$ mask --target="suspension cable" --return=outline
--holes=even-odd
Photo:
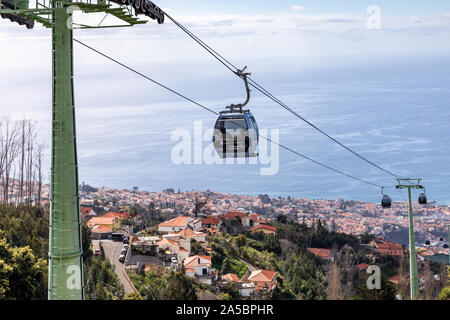
[[[76,39],[72,39],[77,43],[89,49],[115,63],[132,72],[157,85],[194,104],[216,115],[219,115],[219,113],[201,104],[174,90],[142,73],[131,67],[92,47]],[[284,149],[290,152],[314,163],[342,175],[347,177],[381,189],[382,186],[376,184],[349,174],[313,159],[298,152],[292,149],[270,139],[264,136],[260,135],[260,137],[266,140],[271,143],[275,144]]]
[[[366,162],[380,170],[396,178],[400,178],[399,176],[388,170],[376,164],[344,144],[324,131],[296,112],[264,88],[254,80],[248,76],[249,83],[251,86],[260,92],[303,121],[313,128],[333,141],[362,160]],[[237,74],[238,68],[194,34],[175,19],[166,12],[163,13],[175,24],[187,34],[195,41],[200,45],[222,64],[233,73]]]

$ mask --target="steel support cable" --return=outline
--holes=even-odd
[[[216,115],[219,115],[219,113],[199,103],[153,79],[115,59],[88,45],[76,39],[73,39],[74,41],[87,48],[102,56],[115,63],[136,74],[153,83],[190,102]],[[284,149],[290,152],[314,163],[344,176],[375,187],[379,188],[383,187],[376,184],[349,174],[313,159],[298,152],[292,149],[270,139],[264,136],[260,135],[260,137],[266,140],[271,143],[275,144]]]
[[[260,85],[254,80],[250,77],[248,77],[249,83],[251,86],[288,111],[306,123],[310,126],[324,135],[345,149],[361,159],[380,170],[396,178],[400,178],[399,176],[384,168],[376,164],[360,154],[348,147],[344,144],[335,138],[328,134],[305,118],[300,115]],[[221,63],[228,69],[237,75],[238,68],[194,34],[175,19],[165,12],[164,13],[167,17],[194,40],[199,44]],[[236,71],[232,69],[236,69]]]

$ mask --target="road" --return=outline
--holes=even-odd
[[[248,270],[251,272],[259,270],[258,269],[246,261],[242,259],[240,260],[242,261],[248,266]]]
[[[101,240],[101,245],[103,248],[106,257],[113,265],[116,273],[120,281],[123,285],[125,293],[129,293],[136,292],[136,290],[128,277],[125,272],[125,265],[119,261],[120,254],[123,246],[123,242],[117,242],[110,240]]]

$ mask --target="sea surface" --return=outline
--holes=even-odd
[[[160,191],[166,188],[185,190],[210,190],[240,194],[301,197],[327,199],[339,198],[377,202],[381,199],[380,189],[342,176],[282,149],[278,153],[272,149],[280,164],[275,175],[261,175],[261,168],[268,168],[268,164],[175,164],[170,156],[178,142],[171,139],[173,133],[180,129],[194,137],[194,123],[201,124],[204,130],[213,127],[216,116],[112,64],[106,62],[94,69],[83,66],[75,68],[75,78],[79,171],[80,181],[96,186],[127,188],[138,186],[140,190]],[[305,69],[295,65],[254,61],[253,78],[300,114],[368,159],[402,177],[422,178],[429,200],[442,204],[450,204],[450,56],[443,54],[432,59],[419,57],[355,64],[324,62],[324,67]],[[371,166],[334,143],[294,116],[253,89],[249,106],[261,129],[268,130],[269,138],[278,129],[280,143],[300,153],[350,174],[386,187],[385,192],[395,200],[404,201],[407,193],[392,189],[396,182],[393,177]],[[203,72],[194,66],[178,64],[153,67],[141,65],[140,71],[149,75],[218,112],[228,104],[241,102],[246,97],[242,81],[220,69],[215,72]],[[50,80],[47,75],[39,80],[31,80],[24,84],[17,74],[12,78],[19,85],[28,85],[34,88],[25,99],[39,102],[30,114],[40,124],[42,137],[49,137],[50,106]],[[204,146],[211,142],[203,141]]]

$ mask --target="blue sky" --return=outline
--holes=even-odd
[[[237,66],[248,65],[255,78],[301,114],[376,162],[405,175],[419,174],[429,179],[429,190],[439,202],[450,203],[446,190],[450,187],[447,175],[450,171],[449,128],[444,119],[448,118],[450,59],[450,1],[259,1],[155,1]],[[193,121],[200,120],[211,127],[215,119],[165,91],[149,84],[80,46],[74,44],[75,84],[80,170],[80,180],[97,186],[128,187],[135,184],[150,191],[171,187],[185,189],[197,188],[240,193],[266,193],[331,198],[339,197],[377,201],[380,192],[334,175],[320,168],[281,152],[280,174],[261,181],[257,167],[222,168],[198,166],[174,166],[170,164],[170,132],[178,128],[192,128]],[[162,25],[152,22],[131,28],[95,30],[76,30],[73,36],[218,111],[225,105],[238,102],[243,96],[242,84],[169,21]],[[31,31],[0,18],[0,114],[7,114],[16,119],[31,118],[40,125],[42,139],[49,142],[51,114],[51,31],[38,26]],[[318,136],[304,125],[260,95],[253,93],[251,107],[261,127],[281,129],[281,140],[289,146],[328,164],[333,163],[340,169],[383,185],[392,184],[389,178],[357,161],[348,153]],[[373,3],[381,8],[381,30],[368,30],[366,8]],[[235,184],[234,175],[245,178],[245,183]],[[102,15],[88,17],[94,23],[103,19]],[[85,18],[75,15],[75,21]]]

